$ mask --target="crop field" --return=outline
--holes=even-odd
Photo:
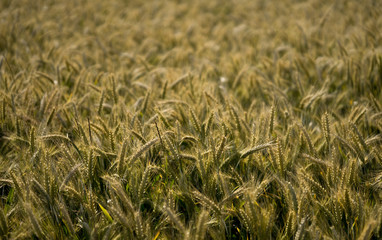
[[[322,0],[209,0],[149,0],[145,1],[115,0],[0,0],[0,239],[151,239],[217,239],[284,239],[382,239],[382,0]]]

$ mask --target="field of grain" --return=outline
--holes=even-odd
[[[382,0],[356,0],[228,0],[224,1],[126,0],[0,0],[0,239],[196,239],[382,239]]]

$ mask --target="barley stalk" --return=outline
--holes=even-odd
[[[7,218],[5,214],[4,213],[3,209],[0,209],[0,229],[2,234],[1,235],[5,236],[8,234],[9,228],[8,230]]]

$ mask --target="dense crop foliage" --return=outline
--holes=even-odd
[[[261,0],[196,1],[0,0],[0,238],[5,239],[382,239],[382,2],[377,0],[352,1],[302,0],[271,1]]]

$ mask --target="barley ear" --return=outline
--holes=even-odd
[[[40,239],[45,239],[45,234],[44,234],[42,229],[40,225],[33,212],[32,211],[31,207],[28,203],[25,207],[27,214],[32,225],[32,228],[36,234]]]
[[[197,117],[196,116],[195,112],[190,108],[191,120],[192,123],[195,129],[198,133],[201,133],[201,126],[199,121]]]
[[[141,113],[145,113],[147,109],[148,104],[151,92],[149,91],[148,90],[145,96],[141,111],[143,112]]]
[[[117,93],[116,88],[115,78],[114,75],[112,75],[110,76],[112,83],[112,90],[113,98],[116,105],[118,102],[118,97]]]
[[[99,103],[98,111],[98,115],[101,115],[103,109],[104,97],[105,94],[104,91],[102,91],[101,96]]]
[[[71,235],[74,236],[75,234],[75,229],[72,221],[71,220],[70,216],[66,207],[65,203],[61,203],[60,205],[59,203],[59,209],[60,207],[61,214],[64,220],[64,222],[68,229]]]
[[[330,148],[330,135],[331,137],[330,130],[330,124],[329,117],[327,112],[324,112],[326,113],[322,116],[322,120],[321,122],[325,138],[327,143],[328,149]]]
[[[35,135],[35,129],[36,128],[32,127],[30,135],[30,146],[31,154],[35,154],[34,153],[36,149],[36,147],[35,140],[36,140]]]
[[[277,145],[277,160],[280,173],[280,175],[284,177],[285,175],[285,157],[283,153],[281,144],[279,138],[277,138],[276,147]]]
[[[77,170],[81,165],[82,164],[78,164],[74,166],[67,175],[64,180],[61,184],[59,188],[60,193],[62,191],[63,191],[66,185],[69,181],[75,174],[77,171]]]
[[[229,109],[234,118],[236,125],[237,130],[238,130],[240,133],[242,129],[241,122],[240,118],[236,110],[230,105],[229,104]]]
[[[115,136],[113,132],[114,131],[109,131],[109,138],[111,150],[113,153],[115,150]]]
[[[127,141],[128,143],[127,137],[123,142],[121,149],[121,150],[118,161],[118,172],[120,176],[123,172],[124,168],[124,162],[126,153],[127,145]]]
[[[274,125],[275,113],[275,109],[274,104],[271,108],[271,113],[269,125],[269,139],[271,138],[273,131]]]
[[[369,219],[365,225],[360,235],[357,240],[366,240],[371,239],[372,235],[372,233],[377,226],[377,221],[373,219]]]
[[[301,239],[305,239],[303,238],[305,229],[306,222],[306,218],[303,218],[298,226],[298,228],[294,239],[298,240]]]
[[[208,212],[205,210],[204,210],[200,213],[196,227],[196,231],[195,238],[197,240],[201,240],[205,239],[206,230],[207,228]]]
[[[142,217],[140,212],[138,212],[140,211],[136,212],[135,217],[136,227],[135,225],[135,230],[139,239],[145,239],[145,236],[144,225],[142,221]]]
[[[253,148],[251,148],[242,152],[241,153],[240,158],[243,159],[252,154],[256,152],[264,149],[269,148],[274,145],[272,144],[274,143],[269,142],[271,143],[262,144],[257,146]]]
[[[163,99],[165,99],[166,95],[167,87],[168,83],[167,79],[166,82],[165,82],[162,90],[161,97]]]
[[[306,140],[307,141],[310,153],[314,156],[317,156],[317,153],[314,147],[311,139],[305,128],[302,126],[300,127]]]
[[[129,165],[132,166],[139,157],[154,145],[158,140],[158,138],[155,138],[148,142],[136,151],[132,156],[130,162],[129,160]]]
[[[168,207],[164,207],[164,211],[166,214],[178,229],[182,234],[186,233],[186,229],[184,225],[180,220],[178,216],[169,208]]]

